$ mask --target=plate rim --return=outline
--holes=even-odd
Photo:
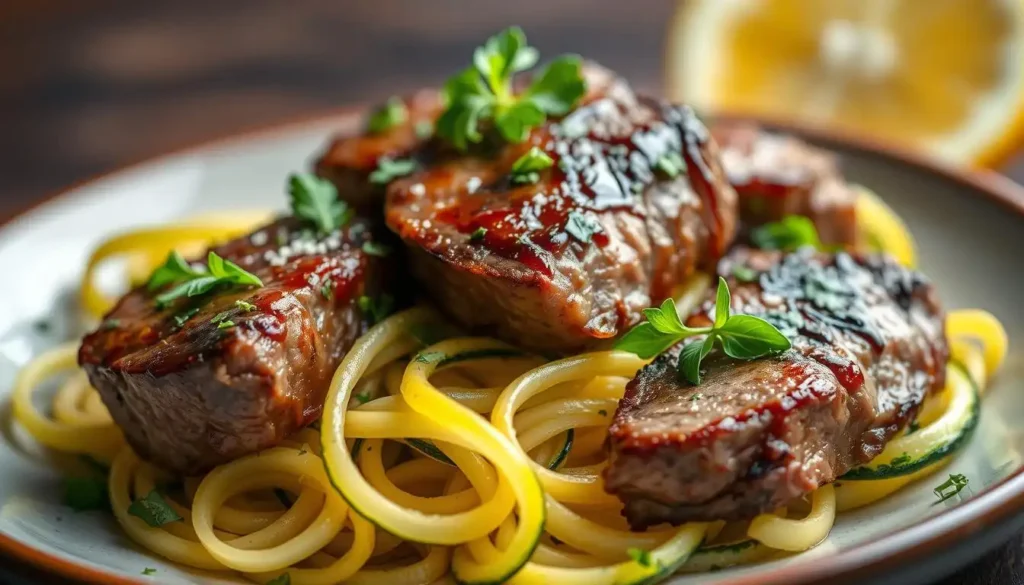
[[[719,576],[721,585],[818,585],[837,579],[847,580],[869,577],[882,569],[902,567],[934,550],[951,548],[955,543],[987,530],[995,531],[999,526],[1024,513],[1024,471],[1023,467],[959,505],[900,529],[879,539],[852,547],[840,553],[822,556],[804,564],[783,566],[747,575]],[[748,121],[887,160],[945,179],[981,195],[1024,218],[1024,187],[1005,176],[989,170],[962,168],[885,141],[811,124],[760,117],[720,114],[708,118],[729,121]],[[187,155],[200,155],[219,149],[321,127],[325,133],[323,145],[335,134],[357,125],[369,107],[365,105],[352,105],[297,117],[287,121],[245,129],[144,158],[109,171],[95,174],[48,193],[38,200],[17,208],[7,217],[0,220],[0,232],[18,220],[52,206],[74,199],[76,192],[115,177]],[[90,583],[124,585],[149,585],[151,581],[122,575],[68,559],[32,546],[0,531],[0,552],[49,573]]]

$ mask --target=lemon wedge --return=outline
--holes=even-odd
[[[670,97],[709,112],[756,115],[775,120],[797,120],[876,137],[907,147],[922,149],[953,162],[988,167],[1004,161],[1024,139],[1024,0],[694,0],[681,3],[670,28],[667,51],[667,81]]]

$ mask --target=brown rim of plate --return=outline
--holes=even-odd
[[[930,553],[949,548],[1020,513],[1024,506],[1024,472],[1022,468],[959,505],[879,539],[807,563],[781,566],[749,575],[716,575],[722,585],[813,585],[840,579],[844,581],[863,578],[913,562]],[[884,142],[808,125],[761,119],[753,120],[776,130],[794,133],[826,144],[873,154],[919,171],[936,175],[979,193],[1024,217],[1024,187],[992,171],[963,169]],[[249,141],[324,126],[325,144],[330,132],[351,132],[357,128],[366,107],[349,107],[332,112],[305,117],[299,120],[237,133],[141,161],[76,183],[22,209],[0,223],[0,229],[17,219],[78,189],[101,181],[113,175],[180,155],[201,153],[211,148],[239,145]],[[63,576],[98,584],[147,585],[152,581],[126,577],[72,561],[34,548],[0,532],[0,551],[35,566]],[[723,114],[718,119],[733,121],[750,119]]]

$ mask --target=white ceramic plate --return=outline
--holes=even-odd
[[[145,554],[123,535],[111,517],[98,513],[75,513],[61,505],[61,472],[23,431],[10,423],[9,392],[16,371],[43,348],[78,334],[78,318],[72,294],[91,248],[115,231],[215,210],[284,209],[283,183],[287,172],[307,167],[330,133],[355,129],[359,113],[351,112],[232,139],[148,162],[73,189],[0,227],[0,308],[0,439],[0,548],[50,571],[99,583],[236,583],[236,578],[190,571]],[[807,136],[842,154],[848,176],[880,193],[906,220],[919,243],[922,268],[936,281],[947,307],[981,307],[995,313],[1009,329],[1012,353],[994,388],[985,396],[980,425],[970,445],[949,465],[949,471],[968,475],[972,494],[968,501],[937,504],[931,490],[941,479],[925,480],[872,507],[841,516],[827,541],[809,553],[752,567],[678,578],[676,584],[710,583],[753,584],[835,583],[846,580],[908,583],[933,578],[975,558],[1022,526],[1024,497],[1024,396],[1017,388],[1024,362],[1018,348],[1024,348],[1024,319],[1018,311],[1021,282],[1019,255],[1024,252],[1024,190],[995,176],[969,175],[931,165],[908,155],[887,154],[862,144],[803,130]],[[140,575],[147,566],[158,569],[153,578]],[[52,324],[46,331],[37,326],[40,321]]]

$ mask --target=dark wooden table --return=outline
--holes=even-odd
[[[473,46],[490,34],[512,23],[521,25],[544,56],[574,51],[620,71],[645,90],[658,91],[661,85],[662,46],[673,1],[574,0],[438,1],[400,0],[279,2],[270,0],[152,0],[144,3],[127,0],[4,0],[0,5],[0,222],[72,182],[174,149],[249,128],[272,124],[351,103],[363,103],[436,82],[467,63]],[[947,580],[942,585],[1024,584],[1024,535]],[[42,583],[54,580],[0,555],[0,583]],[[1012,165],[1006,172],[1019,180],[1024,179],[1024,165]]]

